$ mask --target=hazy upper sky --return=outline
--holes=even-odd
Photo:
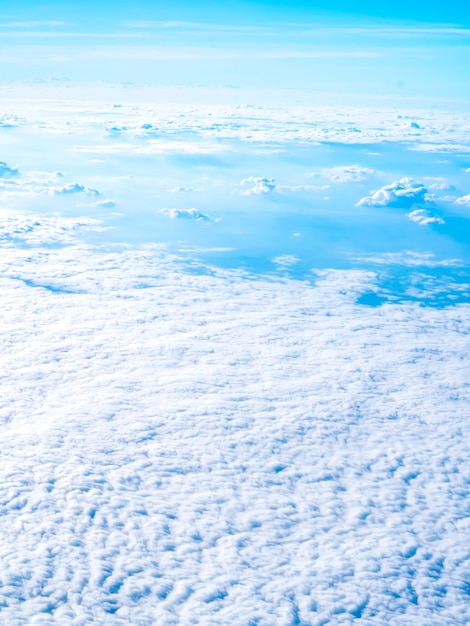
[[[351,1],[336,2],[334,11],[312,2],[205,2],[201,4],[179,0],[172,2],[141,1],[128,3],[78,1],[63,3],[24,2],[0,6],[0,81],[49,79],[127,81],[158,85],[198,85],[210,87],[267,88],[364,95],[446,98],[470,98],[468,71],[470,64],[470,9],[464,2],[420,3],[401,0],[389,4]]]

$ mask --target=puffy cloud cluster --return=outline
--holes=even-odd
[[[271,193],[278,190],[278,186],[273,178],[257,177],[249,177],[249,178],[242,180],[240,184],[245,185],[249,184],[253,186],[241,193],[245,195]]]
[[[470,194],[463,196],[456,199],[455,202],[457,204],[470,207]]]
[[[81,184],[74,182],[75,183],[70,183],[63,186],[53,187],[49,188],[49,193],[53,195],[57,195],[66,194],[64,195],[73,194],[77,194],[83,193],[83,194],[96,196],[99,195],[99,191],[95,189],[87,187]]]
[[[213,221],[209,215],[205,214],[194,208],[190,208],[186,209],[182,208],[164,208],[157,212],[167,216],[173,219],[187,219],[202,222],[206,222],[208,223]]]
[[[433,215],[425,209],[418,209],[406,214],[409,219],[421,225],[433,224],[444,224],[445,222],[441,217]]]
[[[432,202],[427,189],[424,185],[409,178],[403,178],[398,181],[384,186],[378,190],[373,192],[372,195],[363,197],[357,204],[359,206],[382,207],[392,207],[408,209],[415,205],[425,205]]]
[[[19,213],[5,209],[0,209],[0,247],[8,246],[11,250],[11,246],[20,244],[33,245],[41,245],[53,243],[58,244],[69,244],[76,241],[77,232],[87,230],[99,231],[105,229],[100,221],[92,218],[77,218]]]

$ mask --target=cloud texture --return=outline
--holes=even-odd
[[[287,280],[248,280],[240,271],[189,272],[161,246],[98,250],[73,239],[56,248],[47,247],[48,232],[25,250],[4,239],[1,260],[2,325],[0,367],[3,378],[1,449],[2,514],[0,616],[7,624],[163,624],[202,623],[210,625],[357,623],[438,623],[467,624],[470,616],[466,586],[470,572],[466,479],[469,454],[468,389],[470,307],[431,309],[412,304],[365,307],[355,303],[360,294],[375,287],[373,271],[318,271],[316,285]],[[48,229],[61,229],[52,217]]]

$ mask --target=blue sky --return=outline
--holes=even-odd
[[[0,9],[0,81],[47,79],[51,77],[82,81],[134,82],[157,85],[196,85],[208,87],[259,88],[388,97],[469,98],[470,90],[467,74],[470,63],[470,10],[462,3],[412,3],[402,1],[388,4],[341,2],[332,10],[316,3],[294,2],[208,2],[202,6],[180,0],[172,3],[132,2],[22,3]]]

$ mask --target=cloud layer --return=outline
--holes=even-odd
[[[374,272],[329,270],[317,272],[315,285],[284,279],[249,279],[241,271],[191,271],[160,246],[95,249],[71,238],[54,248],[41,245],[62,228],[61,218],[51,217],[43,237],[24,249],[4,238],[1,271],[3,305],[0,368],[3,377],[1,448],[2,514],[0,616],[8,624],[180,624],[195,621],[210,625],[339,623],[352,624],[359,620],[388,625],[398,618],[409,622],[467,624],[470,616],[466,586],[470,569],[465,461],[469,458],[468,391],[470,307],[431,309],[414,304],[367,307],[357,305],[358,296],[375,288]],[[26,231],[36,217],[13,216],[16,230]],[[274,260],[291,263],[294,257]]]

